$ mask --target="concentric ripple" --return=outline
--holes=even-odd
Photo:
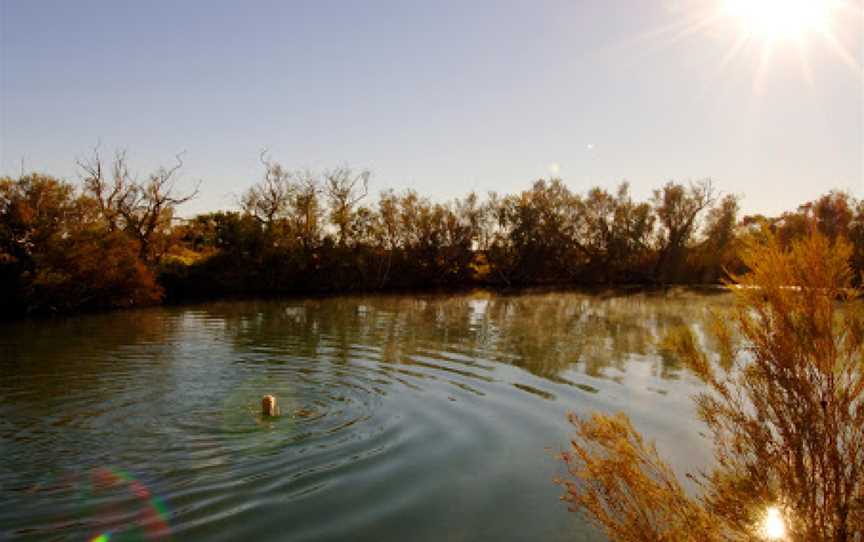
[[[559,490],[550,481],[560,472],[553,452],[567,443],[566,410],[622,409],[686,467],[707,457],[688,399],[697,385],[656,352],[654,341],[664,327],[685,321],[700,323],[708,306],[725,303],[723,297],[692,294],[595,297],[561,292],[498,297],[485,294],[413,297],[389,296],[282,302],[236,302],[87,316],[66,320],[10,324],[0,328],[0,539],[21,540],[378,540],[387,539],[438,540],[602,540],[558,503]],[[260,398],[267,393],[277,396],[283,415],[270,419],[260,416]]]

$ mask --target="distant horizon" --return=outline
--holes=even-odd
[[[413,189],[437,202],[491,190],[508,194],[526,190],[537,178],[559,177],[576,193],[598,186],[611,190],[627,180],[635,198],[644,200],[661,184],[711,178],[722,192],[740,195],[743,214],[777,215],[836,188],[864,198],[864,0],[813,0],[822,12],[754,13],[734,11],[731,0],[588,1],[583,3],[444,2],[423,6],[380,0],[354,4],[335,2],[216,1],[205,4],[82,2],[2,0],[2,84],[0,88],[0,175],[17,177],[22,167],[77,182],[74,159],[86,156],[99,141],[107,157],[117,148],[128,149],[131,166],[142,174],[173,161],[175,153],[186,151],[178,187],[202,180],[200,197],[179,209],[181,217],[236,208],[236,198],[261,178],[260,149],[289,169],[323,170],[343,165],[372,171],[370,197],[385,189]]]

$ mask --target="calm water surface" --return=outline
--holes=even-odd
[[[729,304],[729,296],[678,290],[664,293],[596,294],[550,292],[503,296],[483,292],[451,296],[374,296],[262,302],[232,302],[154,309],[0,325],[0,540],[425,540],[604,540],[558,500],[562,490],[551,482],[563,470],[554,455],[568,444],[567,412],[625,411],[681,473],[705,465],[711,455],[689,398],[701,385],[658,350],[657,341],[669,327],[684,324],[701,330],[711,309]],[[277,394],[284,416],[263,420],[257,412],[262,394]]]

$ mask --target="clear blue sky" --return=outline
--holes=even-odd
[[[0,99],[0,174],[17,175],[22,166],[76,180],[74,161],[100,140],[104,149],[127,148],[136,169],[143,173],[185,149],[184,183],[202,178],[202,195],[181,214],[233,206],[236,196],[261,177],[258,154],[264,146],[286,167],[319,169],[344,164],[374,170],[372,190],[412,187],[439,200],[472,190],[512,192],[526,188],[532,180],[557,173],[576,191],[629,179],[637,196],[644,197],[665,181],[713,177],[723,191],[743,194],[745,211],[779,212],[836,187],[864,197],[864,91],[862,85],[862,0],[830,6],[830,40],[804,21],[782,36],[752,29],[753,14],[732,13],[721,0],[443,1],[186,1],[2,0],[2,83]],[[744,47],[733,46],[745,30],[753,31]]]

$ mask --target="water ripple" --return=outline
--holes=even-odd
[[[558,465],[542,450],[568,442],[565,410],[626,409],[645,426],[659,428],[651,437],[693,444],[684,428],[698,433],[687,405],[695,385],[650,349],[658,328],[700,306],[691,299],[686,303],[611,298],[598,301],[572,294],[556,296],[502,296],[341,298],[288,302],[237,302],[86,316],[62,321],[12,324],[0,328],[0,347],[17,355],[0,361],[0,540],[82,540],[107,532],[120,539],[206,539],[377,540],[410,536],[416,540],[579,539],[597,539],[589,527],[558,505],[558,490],[550,482]],[[258,414],[262,394],[277,395],[283,415],[271,420]],[[615,317],[617,334],[608,332],[610,319]]]

